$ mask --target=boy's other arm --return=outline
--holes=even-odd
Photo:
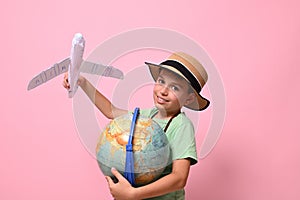
[[[171,173],[165,176],[150,184],[137,188],[133,188],[121,174],[115,170],[112,170],[113,173],[119,181],[116,185],[110,178],[111,177],[106,177],[108,181],[110,190],[113,197],[118,200],[127,199],[142,199],[159,196],[178,190],[183,189],[185,186],[188,178],[190,167],[190,160],[186,159],[182,159],[173,161],[173,168]]]
[[[116,107],[112,104],[110,100],[109,100],[102,94],[86,79],[82,76],[80,76],[78,80],[78,84],[90,99],[95,105],[103,114],[105,116],[110,119],[113,119],[119,116],[127,113],[127,111]],[[66,73],[64,77],[63,86],[67,89],[70,87],[68,81],[68,74]]]

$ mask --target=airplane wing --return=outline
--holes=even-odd
[[[69,66],[70,62],[70,58],[67,58],[62,61],[53,65],[53,66],[35,76],[29,83],[27,89],[28,90],[30,90],[46,82],[63,73],[68,71]],[[83,61],[83,62],[80,68],[80,72],[99,75],[102,76],[111,77],[119,79],[123,79],[124,77],[123,72],[120,70],[111,66],[108,66],[100,64],[87,61]]]
[[[70,58],[67,58],[62,61],[53,65],[53,66],[44,71],[43,71],[32,79],[29,83],[27,89],[28,90],[30,90],[40,85],[57,76],[63,73],[68,71],[69,66],[70,62]]]
[[[120,70],[111,66],[108,66],[100,64],[87,61],[83,61],[83,62],[80,68],[80,72],[86,73],[99,75],[102,76],[111,77],[119,79],[123,79],[124,77],[123,72]]]

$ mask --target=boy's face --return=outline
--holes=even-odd
[[[153,92],[154,103],[158,110],[167,114],[167,116],[171,116],[177,113],[182,107],[183,106],[192,103],[195,99],[195,95],[193,92],[189,92],[190,87],[186,80],[176,74],[175,73],[168,70],[162,68],[156,82],[154,87]]]

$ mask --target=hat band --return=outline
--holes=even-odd
[[[194,77],[192,73],[187,70],[185,66],[178,62],[173,60],[167,60],[163,62],[159,65],[166,65],[172,67],[176,69],[184,75],[190,82],[190,83],[195,90],[199,93],[200,93],[201,89],[201,87],[199,83],[195,77]]]

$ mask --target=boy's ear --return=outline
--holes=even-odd
[[[184,105],[185,105],[185,106],[190,104],[194,102],[196,98],[195,94],[193,93],[189,93]]]

